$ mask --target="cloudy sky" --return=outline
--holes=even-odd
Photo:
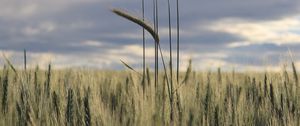
[[[43,67],[51,62],[55,68],[76,67],[85,67],[105,69],[125,69],[119,60],[121,59],[137,69],[142,67],[142,38],[141,28],[134,24],[117,16],[109,11],[113,8],[122,8],[136,15],[141,15],[141,0],[0,0],[0,51],[12,60],[14,64],[21,66],[22,62],[22,53],[25,48],[28,52],[28,61],[31,66],[38,64]],[[181,26],[181,65],[183,70],[186,66],[188,59],[192,58],[195,69],[204,70],[212,68],[220,67],[228,69],[254,69],[258,70],[273,69],[279,69],[281,64],[293,59],[300,68],[300,0],[180,0]],[[161,43],[166,56],[168,39],[168,23],[166,6],[167,0],[159,0],[159,18]],[[151,67],[154,56],[153,40],[147,34],[147,61]],[[152,22],[152,0],[146,0],[146,18]],[[172,26],[176,30],[175,0],[171,0],[172,4]],[[174,46],[176,41],[176,33],[174,29],[173,34]],[[291,50],[293,57],[288,56],[288,50]],[[0,64],[4,62],[2,57]]]

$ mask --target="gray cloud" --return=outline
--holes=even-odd
[[[119,0],[88,0],[90,1],[77,0],[72,2],[50,1],[41,2],[35,1],[10,1],[0,0],[2,4],[0,6],[0,49],[21,52],[24,48],[33,53],[39,53],[48,52],[63,55],[73,55],[75,58],[77,54],[86,55],[95,55],[101,53],[105,54],[111,49],[120,48],[126,45],[141,45],[141,38],[132,36],[126,36],[129,32],[133,35],[141,33],[141,28],[111,13],[109,9],[113,7],[123,8],[138,15],[140,14],[140,0],[129,1]],[[217,1],[199,0],[190,0],[188,1],[180,1],[181,17],[181,28],[186,34],[181,35],[181,40],[182,44],[181,49],[186,52],[200,53],[212,53],[216,51],[231,52],[229,57],[220,59],[231,63],[246,64],[248,61],[258,63],[255,65],[260,65],[262,59],[260,54],[265,53],[271,50],[277,54],[286,52],[287,48],[283,45],[266,44],[249,46],[236,48],[228,48],[227,45],[231,42],[243,41],[243,38],[230,33],[211,31],[203,28],[211,22],[226,18],[234,18],[252,21],[270,21],[299,14],[300,1],[276,0],[250,0],[246,1],[236,0]],[[160,26],[167,27],[167,18],[166,1],[160,1]],[[147,1],[146,16],[148,20],[152,21],[152,1]],[[103,43],[101,47],[85,46],[79,46],[84,42],[89,40]],[[161,39],[163,48],[167,50],[167,36],[162,36]],[[271,55],[271,62],[277,63],[279,60],[276,55]],[[111,67],[116,68],[121,68],[116,64],[120,61],[112,61]],[[153,47],[153,41],[149,37],[146,44]],[[293,50],[299,50],[299,44],[290,48]],[[175,27],[175,16],[173,13],[172,18],[173,27]],[[172,1],[172,5],[175,5],[175,1]],[[175,12],[175,8],[172,8],[172,12]],[[139,58],[129,55],[127,55],[134,58]],[[173,40],[176,40],[174,36]]]

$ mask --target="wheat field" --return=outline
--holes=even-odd
[[[180,57],[180,20],[179,2],[176,0],[176,20],[171,20],[171,10],[170,1],[168,1],[166,10],[158,10],[158,4],[157,0],[153,0],[153,24],[145,22],[145,9],[144,0],[142,1],[143,16],[140,18],[120,9],[111,9],[112,13],[140,26],[143,30],[143,70],[136,70],[128,64],[121,60],[122,64],[129,70],[121,70],[117,71],[80,68],[60,69],[53,69],[50,63],[48,69],[32,68],[26,68],[26,49],[24,52],[24,69],[17,68],[4,56],[6,63],[0,71],[0,126],[103,126],[206,126],[300,126],[300,92],[299,77],[294,62],[290,65],[290,69],[285,68],[280,72],[259,72],[222,71],[222,67],[216,70],[206,71],[198,71],[193,69],[191,59],[185,72],[179,71]],[[168,12],[168,23],[169,55],[167,60],[161,48],[159,32],[159,15],[162,11]],[[146,68],[147,63],[145,60],[145,32],[149,32],[153,39],[155,47],[154,58],[154,69]],[[176,35],[172,34],[173,26],[176,22]],[[176,56],[173,56],[172,48],[176,45]],[[176,60],[176,64],[171,61]]]
[[[230,72],[223,72],[219,69],[211,72],[198,72],[190,70],[181,74],[180,79],[183,83],[175,84],[176,90],[174,92],[174,118],[172,122],[170,120],[170,108],[166,84],[166,79],[160,78],[156,86],[151,71],[147,69],[146,81],[142,81],[142,77],[134,72],[126,71],[103,71],[80,69],[52,70],[50,64],[48,70],[31,69],[25,70],[11,69],[8,64],[1,71],[1,84],[0,88],[1,106],[1,112],[0,125],[19,125],[23,126],[30,125],[84,125],[88,126],[93,125],[126,125],[130,126],[149,125],[177,125],[258,125],[270,125],[274,126],[279,125],[299,125],[299,91],[298,78],[297,73],[285,71],[278,73],[270,73],[250,72],[246,73]]]

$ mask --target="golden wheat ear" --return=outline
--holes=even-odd
[[[159,36],[154,30],[151,26],[151,25],[148,24],[142,19],[132,15],[122,10],[118,9],[112,9],[111,11],[116,14],[133,22],[139,25],[148,31],[152,36],[157,43],[159,43]]]
[[[2,54],[6,62],[12,70],[16,73],[17,73],[17,71],[13,65],[10,61],[5,55],[3,52]]]
[[[142,76],[142,74],[137,71],[132,67],[125,62],[121,60],[120,60],[124,66],[133,71]]]

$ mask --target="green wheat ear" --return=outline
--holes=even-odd
[[[17,71],[13,65],[10,61],[5,55],[3,52],[2,54],[6,62],[15,73],[17,73]]]
[[[116,14],[133,22],[139,25],[144,28],[151,34],[154,39],[156,43],[159,43],[159,35],[155,32],[153,28],[142,19],[132,15],[122,10],[118,9],[112,9],[111,11]]]
[[[121,60],[120,60],[124,66],[133,71],[142,76],[142,74],[137,71],[132,67],[125,62]]]

